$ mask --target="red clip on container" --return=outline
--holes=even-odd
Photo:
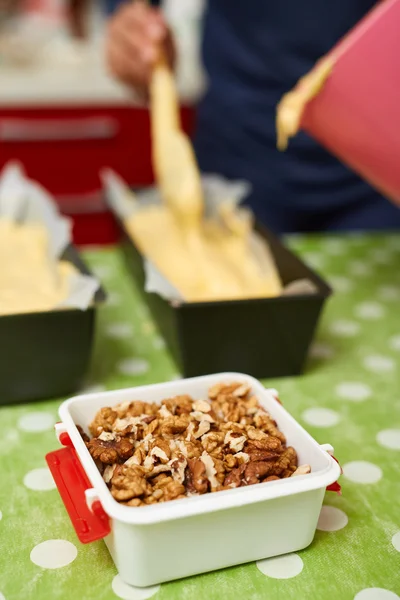
[[[335,65],[321,92],[307,105],[301,123],[302,128],[391,200],[400,205],[400,170],[399,166],[400,148],[400,0],[387,0],[381,3],[362,20],[334,49]]]
[[[81,464],[74,448],[69,444],[64,448],[50,453],[46,456],[46,460],[78,538],[83,543],[87,543],[102,539],[108,535],[111,530],[108,517],[97,499],[91,505],[87,503],[86,492],[92,488],[91,484]]]

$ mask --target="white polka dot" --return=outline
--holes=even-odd
[[[31,490],[40,491],[45,491],[53,489],[56,487],[53,478],[49,469],[46,467],[44,468],[39,468],[29,471],[25,476],[23,481],[25,486]]]
[[[377,373],[383,372],[388,372],[394,370],[395,366],[394,360],[388,357],[383,356],[379,355],[371,355],[364,358],[363,363],[364,367],[370,371]]]
[[[334,355],[334,351],[332,347],[327,344],[321,342],[317,342],[312,345],[310,352],[310,356],[315,359],[331,359]]]
[[[129,585],[123,581],[119,575],[116,575],[112,582],[112,588],[114,592],[117,596],[123,600],[146,600],[153,597],[159,591],[160,587],[159,585],[149,587],[145,588],[139,588]]]
[[[388,430],[383,430],[378,433],[376,438],[378,443],[382,446],[389,449],[396,450],[400,450],[400,429],[386,429]]]
[[[342,276],[330,276],[329,280],[335,292],[345,293],[349,292],[353,289],[354,285],[352,281],[346,277]]]
[[[381,265],[385,265],[389,263],[390,259],[391,259],[390,252],[388,249],[382,248],[375,248],[370,251],[369,256],[370,260],[371,260],[377,264]]]
[[[385,301],[390,301],[388,302],[395,301],[393,302],[400,300],[400,287],[399,287],[392,285],[386,285],[379,287],[378,292],[378,294],[379,298]]]
[[[85,394],[94,394],[101,393],[105,391],[106,391],[106,386],[102,384],[92,384],[82,389],[82,393]]]
[[[106,334],[108,337],[120,339],[129,338],[133,335],[133,329],[131,324],[127,323],[113,323],[106,328]]]
[[[390,348],[396,351],[400,351],[400,335],[396,335],[396,336],[391,337],[389,341]]]
[[[399,596],[395,593],[391,591],[381,588],[367,588],[359,592],[358,592],[354,598],[354,600],[399,600]]]
[[[45,431],[50,429],[54,426],[55,420],[52,414],[44,412],[31,412],[24,415],[19,419],[18,423],[18,427],[22,430],[28,432],[40,432]]]
[[[296,554],[289,554],[284,556],[258,561],[257,560],[256,565],[260,572],[269,577],[276,579],[287,579],[295,577],[300,574],[303,569],[303,560]]]
[[[376,320],[380,319],[385,315],[385,311],[384,307],[380,304],[376,302],[365,302],[356,306],[354,311],[356,316],[359,318],[367,320]]]
[[[318,408],[310,408],[303,412],[302,417],[305,422],[310,425],[317,427],[330,427],[335,425],[339,423],[341,417],[338,413],[330,409],[326,408]]]
[[[118,366],[118,370],[125,375],[141,375],[147,373],[149,369],[149,365],[147,361],[143,359],[137,358],[138,359],[132,358],[134,359],[126,359],[121,361]]]
[[[5,596],[0,592],[0,600],[6,600]]]
[[[348,264],[348,269],[351,275],[353,275],[361,277],[367,277],[371,274],[371,270],[370,266],[362,261],[358,261],[354,260]]]
[[[373,394],[369,386],[363,383],[359,382],[344,382],[337,385],[335,389],[336,394],[340,397],[352,401],[357,402],[361,402],[369,398]]]
[[[400,240],[399,236],[395,235],[396,236],[388,236],[385,241],[386,241],[386,245],[389,249],[396,250],[400,250]]]
[[[0,520],[2,520],[2,515],[3,517],[2,512],[0,509]]]
[[[337,336],[342,337],[352,337],[358,334],[360,327],[358,323],[348,320],[339,320],[335,321],[331,324],[330,329],[331,333]]]
[[[378,482],[382,476],[382,470],[376,465],[372,463],[365,461],[355,461],[347,463],[343,466],[343,473],[346,478],[351,481],[355,483],[364,484],[370,484]]]
[[[119,306],[121,303],[121,296],[119,293],[115,292],[112,292],[107,295],[107,305],[112,306]]]
[[[339,239],[331,238],[330,240],[329,238],[324,240],[323,247],[324,251],[333,256],[338,256],[344,254],[346,247],[344,244],[343,240]]]
[[[400,552],[400,531],[393,535],[393,536],[391,541],[394,548],[399,552]]]
[[[165,349],[166,345],[165,340],[161,337],[157,336],[153,341],[153,347],[157,350],[161,350]]]
[[[318,520],[317,529],[322,531],[331,532],[337,531],[344,528],[348,523],[348,518],[345,512],[335,507],[331,506],[323,506]]]
[[[305,263],[310,265],[312,268],[317,269],[322,269],[324,265],[324,260],[322,256],[316,252],[305,252],[307,253],[303,253],[302,257]]]
[[[77,556],[77,549],[74,544],[66,540],[58,539],[47,540],[35,546],[30,553],[30,559],[37,566],[48,569],[55,569],[64,567],[74,561]]]
[[[93,270],[96,276],[101,279],[103,278],[107,278],[111,275],[112,271],[111,267],[107,265],[98,265],[93,268]]]

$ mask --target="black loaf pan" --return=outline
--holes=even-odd
[[[97,306],[106,300],[105,291],[100,287],[96,292],[93,305],[83,311],[76,309],[59,310],[47,312],[0,316],[0,404],[8,404],[63,396],[77,391],[83,384],[91,357],[94,335],[95,318]],[[70,262],[83,274],[90,274],[74,247],[69,246],[61,258]]]
[[[306,277],[316,285],[317,292],[311,295],[282,296],[274,298],[194,303],[169,302],[154,293],[147,293],[144,289],[145,278],[143,257],[125,229],[123,223],[119,221],[123,238],[122,245],[128,267],[146,302],[183,376],[189,377],[228,371],[244,372],[260,379],[301,374],[314,333],[323,307],[332,290],[324,281],[281,243],[271,232],[258,223],[256,230],[267,242],[272,252],[284,285]]]

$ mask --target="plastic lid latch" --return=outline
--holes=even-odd
[[[81,464],[74,448],[69,446],[46,454],[46,460],[78,538],[83,543],[89,543],[106,537],[111,532],[109,518],[102,507],[100,501],[96,500],[90,507],[87,502],[86,493],[92,486]]]

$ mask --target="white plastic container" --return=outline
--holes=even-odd
[[[278,402],[273,390],[266,390],[257,380],[242,374],[224,373],[214,375],[118,391],[78,396],[63,403],[59,411],[62,422],[56,426],[59,439],[67,447],[47,455],[48,463],[80,539],[85,542],[103,537],[121,577],[126,583],[136,586],[147,586],[175,579],[300,550],[308,546],[313,539],[326,487],[336,482],[340,475],[340,467],[328,453],[330,446],[320,446],[287,412]],[[188,394],[197,399],[206,398],[208,390],[213,384],[220,382],[249,381],[254,394],[277,422],[278,426],[298,453],[299,464],[311,464],[312,474],[138,508],[122,506],[113,499],[76,428],[77,423],[86,429],[100,408],[130,400],[157,401],[180,394]]]

